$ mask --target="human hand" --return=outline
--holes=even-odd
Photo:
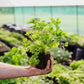
[[[53,63],[54,61],[52,56],[49,61],[48,59],[47,65],[45,69],[38,69],[34,66],[35,67],[27,66],[29,67],[25,67],[25,69],[27,73],[25,75],[26,77],[39,75],[43,75],[49,73],[51,70],[52,72]]]
[[[14,78],[23,77],[27,77],[39,75],[43,75],[51,71],[52,71],[53,63],[53,59],[51,56],[50,60],[48,60],[46,68],[41,70],[42,69],[38,69],[34,66],[35,67],[27,66],[26,67],[20,66],[12,65],[5,63],[1,63],[0,61],[0,79],[7,79]]]

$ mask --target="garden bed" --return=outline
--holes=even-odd
[[[21,34],[13,32],[11,32],[3,28],[0,28],[0,37],[2,41],[4,41],[5,44],[7,41],[7,45],[9,41],[9,45],[10,44],[14,46],[18,46],[22,45],[22,39],[25,37],[21,35]]]
[[[10,31],[11,32],[20,33],[21,34],[29,40],[32,40],[27,36],[25,35],[27,31],[28,33],[31,29],[32,28],[28,28],[20,25],[14,24],[5,24],[1,27],[4,28]]]

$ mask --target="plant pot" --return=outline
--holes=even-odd
[[[76,60],[79,60],[84,59],[84,49],[80,48],[77,48],[76,53]]]
[[[51,54],[50,52],[45,52],[47,53],[42,52],[44,53],[39,53],[38,58],[36,58],[40,60],[39,64],[36,65],[36,68],[41,69],[45,69],[47,64],[47,61],[50,60]],[[33,54],[29,52],[27,52],[28,57],[30,57],[30,59]]]

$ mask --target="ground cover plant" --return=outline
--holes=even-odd
[[[24,37],[24,36],[21,35],[21,34],[13,32],[11,32],[3,28],[0,28],[0,38],[6,41],[15,46],[19,46],[22,45],[22,42],[21,42]]]
[[[72,56],[72,52],[70,52],[64,49],[60,48],[57,48],[55,49],[53,54],[55,54],[53,56],[54,60],[55,60],[59,63],[61,63],[65,61],[68,62],[68,59],[72,58],[71,54]]]
[[[64,40],[69,42],[73,44],[73,45],[77,45],[83,47],[84,47],[84,36],[76,34],[68,34],[68,38],[65,38]]]
[[[73,61],[70,65],[69,67],[64,66],[56,62],[54,63],[53,70],[51,73],[46,75],[47,76],[45,80],[46,81],[48,81],[52,83],[50,84],[54,84],[51,82],[54,82],[56,84],[84,84],[84,60],[79,60],[81,61]]]
[[[24,77],[12,79],[0,80],[0,84],[10,84],[8,83],[15,84],[40,84],[38,83],[43,84],[47,84],[47,83],[51,84],[55,84],[53,83],[58,84],[83,84],[84,82],[84,60],[79,60],[81,61],[74,61],[69,65],[71,66],[66,66],[68,67],[62,65],[56,61],[54,61],[53,70],[52,72],[46,75],[41,76],[37,76],[28,78],[29,77]],[[22,56],[17,55],[15,56],[13,55],[17,48],[14,47],[11,52],[5,53],[5,55],[1,57],[0,56],[0,61],[15,65],[25,65],[23,66],[27,65],[27,60],[28,62],[27,58],[29,58],[23,54]],[[21,49],[19,49],[17,53],[21,52]],[[22,60],[19,60],[20,59]],[[51,79],[48,79],[49,78]]]

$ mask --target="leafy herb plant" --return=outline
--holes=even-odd
[[[23,45],[25,49],[25,52],[26,50],[28,56],[32,58],[29,59],[29,64],[32,66],[36,64],[40,64],[39,65],[37,68],[46,68],[44,67],[43,66],[46,66],[47,60],[50,59],[50,58],[52,54],[49,54],[53,52],[53,54],[55,50],[60,44],[60,42],[63,37],[67,38],[67,34],[62,30],[60,29],[59,25],[61,22],[59,18],[56,19],[58,20],[56,20],[52,18],[51,17],[51,21],[50,22],[40,21],[40,19],[36,18],[35,19],[31,19],[28,23],[27,21],[27,24],[32,24],[31,29],[32,27],[32,30],[28,32],[26,32],[26,37],[27,35],[30,39],[31,37],[32,42],[28,40],[26,39],[28,38],[24,38],[23,40],[24,44]],[[65,46],[67,46],[66,44]],[[46,61],[43,61],[44,60]],[[42,64],[42,67],[41,66]]]

